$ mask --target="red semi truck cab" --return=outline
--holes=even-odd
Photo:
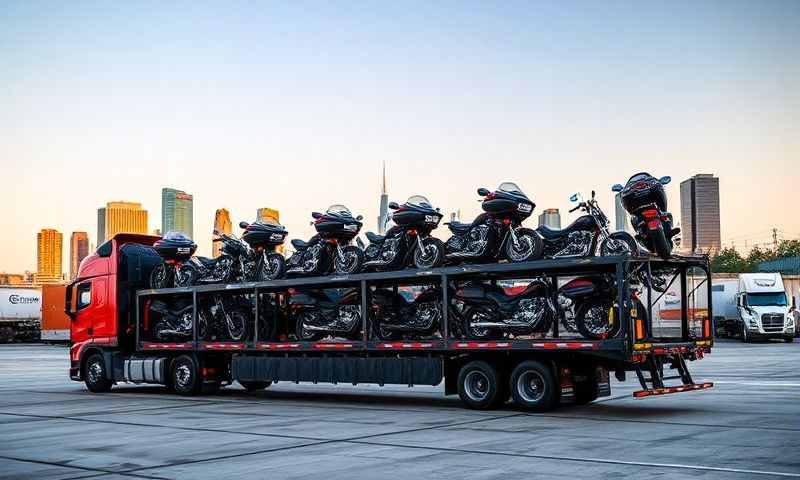
[[[93,349],[102,354],[104,347],[117,347],[123,351],[134,351],[135,293],[137,289],[146,288],[150,273],[155,265],[163,261],[150,246],[161,237],[136,234],[118,234],[98,247],[96,251],[82,261],[76,278],[67,288],[65,300],[65,311],[71,320],[70,325],[70,377],[74,380],[81,380],[81,362],[90,356]]]

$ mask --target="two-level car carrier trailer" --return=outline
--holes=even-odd
[[[470,408],[487,409],[499,406],[511,398],[518,407],[540,412],[564,403],[584,404],[610,394],[610,371],[621,381],[632,371],[643,388],[633,394],[636,398],[710,388],[714,384],[693,382],[686,363],[700,358],[712,348],[710,273],[706,257],[678,257],[669,260],[627,256],[578,258],[444,267],[436,269],[370,273],[154,290],[146,288],[150,272],[161,260],[150,247],[157,237],[121,234],[102,245],[82,265],[78,277],[68,288],[66,311],[71,318],[71,379],[84,382],[92,392],[108,391],[118,382],[161,384],[183,395],[209,392],[236,381],[249,390],[263,389],[278,381],[359,384],[444,385],[445,395],[457,394]],[[469,281],[513,287],[535,278],[545,278],[553,285],[562,285],[571,278],[602,275],[613,280],[618,314],[619,332],[614,338],[589,339],[578,336],[564,320],[553,322],[546,332],[486,340],[467,339],[455,316],[453,292]],[[357,338],[330,338],[317,341],[297,341],[284,316],[277,314],[291,292],[343,288],[355,289],[359,293],[362,327]],[[440,285],[440,329],[429,337],[389,341],[377,339],[371,327],[372,293],[379,288],[409,291],[425,285]],[[200,337],[198,325],[198,307],[222,296],[234,296],[252,305],[247,336],[234,342],[222,335]],[[191,304],[191,335],[177,342],[155,338],[149,304],[156,300]],[[681,317],[661,320],[657,306],[667,290]],[[662,283],[660,290],[650,289],[657,271]],[[557,288],[553,290],[553,302],[559,302]]]

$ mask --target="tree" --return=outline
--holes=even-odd
[[[739,273],[748,271],[748,262],[733,248],[729,247],[720,249],[717,253],[711,260],[711,266],[712,272],[721,273]]]
[[[762,262],[773,260],[777,257],[774,250],[770,249],[766,249],[762,250],[759,246],[755,246],[749,253],[746,260],[748,271],[756,271],[759,264]]]
[[[781,240],[777,247],[775,253],[775,257],[795,257],[800,256],[800,240]]]

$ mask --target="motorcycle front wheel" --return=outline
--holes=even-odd
[[[280,253],[271,252],[264,255],[261,265],[256,274],[256,281],[267,281],[280,279],[285,275],[286,269],[286,265],[285,258]]]
[[[170,288],[174,286],[174,269],[169,267],[165,263],[161,263],[152,270],[149,281],[150,288],[155,289],[166,288]]]
[[[235,310],[229,314],[229,318],[227,320],[228,334],[230,339],[234,341],[240,341],[247,340],[250,324],[250,317],[240,310]]]
[[[582,302],[577,306],[575,314],[575,322],[578,330],[581,335],[586,338],[596,340],[614,338],[619,333],[620,329],[619,309],[612,305],[608,300],[599,298],[591,298]]]
[[[414,264],[417,269],[429,269],[438,267],[443,264],[445,256],[445,247],[443,242],[437,238],[429,237],[422,241],[422,249],[417,248],[414,253]]]
[[[508,259],[516,263],[541,259],[544,247],[542,238],[534,232],[528,229],[518,229],[516,233],[517,244],[510,238],[506,241],[505,252]]]
[[[337,254],[335,261],[335,269],[337,273],[344,274],[354,274],[359,272],[362,268],[364,261],[364,254],[362,250],[356,246],[350,245],[343,248],[341,256]]]
[[[600,246],[600,256],[610,256],[632,254],[636,254],[638,250],[636,241],[633,236],[626,232],[622,231],[618,231],[610,234],[607,238],[603,240]]]

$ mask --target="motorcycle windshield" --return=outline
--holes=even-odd
[[[408,198],[406,204],[413,207],[425,209],[433,209],[433,208],[430,202],[426,197],[419,195],[415,195]]]
[[[503,182],[498,186],[497,191],[509,194],[514,196],[521,197],[525,199],[528,199],[527,195],[521,191],[521,190],[515,183],[511,182]]]
[[[649,173],[645,172],[641,172],[631,176],[627,183],[628,184],[632,184],[643,180],[647,180],[653,178]]]
[[[192,241],[186,235],[180,232],[176,231],[171,231],[166,233],[163,237],[163,239],[168,241],[182,243],[189,243]]]
[[[352,217],[352,213],[345,205],[336,204],[331,206],[326,210],[325,214],[331,216],[348,217]]]

